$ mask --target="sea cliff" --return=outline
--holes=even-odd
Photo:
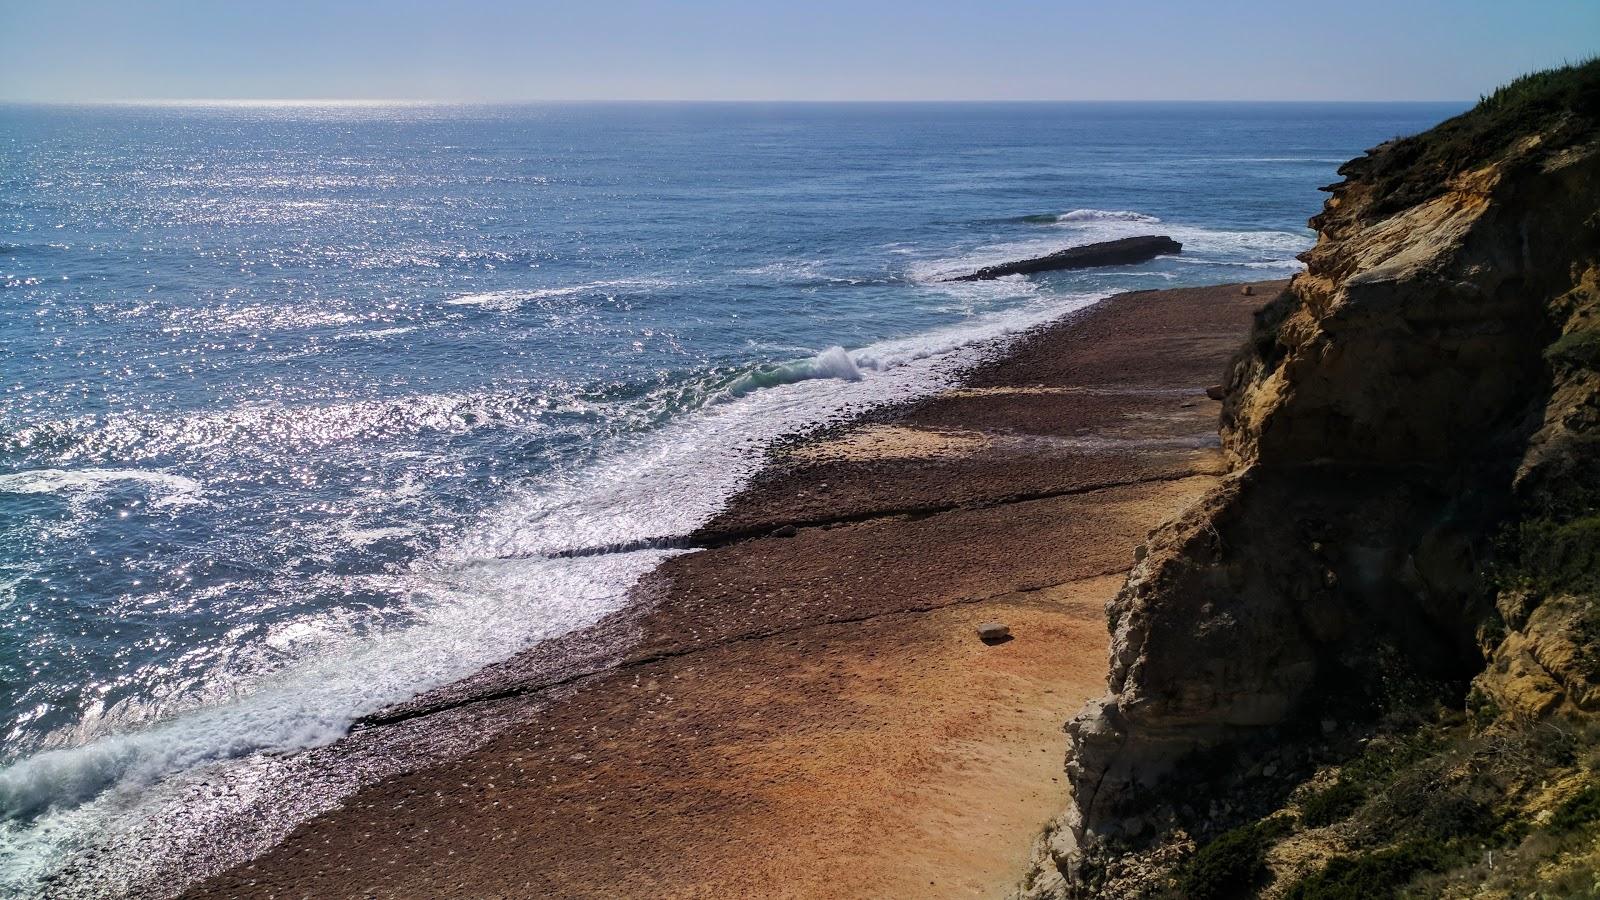
[[[1518,890],[1600,872],[1588,833],[1600,807],[1588,720],[1600,706],[1600,517],[1600,374],[1600,64],[1592,62],[1508,84],[1471,111],[1424,134],[1383,144],[1345,166],[1314,226],[1320,236],[1301,273],[1257,314],[1254,333],[1226,371],[1220,433],[1230,473],[1199,502],[1149,535],[1123,588],[1109,604],[1109,691],[1068,723],[1071,806],[1044,835],[1022,896],[1385,896],[1408,886],[1428,892]]]

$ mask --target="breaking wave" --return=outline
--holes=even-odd
[[[1157,217],[1133,211],[1120,210],[1077,209],[1056,216],[1054,221],[1058,223],[1086,222],[1091,221],[1106,221],[1129,222],[1148,224],[1158,223],[1163,221]]]
[[[1039,296],[1037,302],[851,351],[836,345],[810,357],[742,373],[708,393],[698,409],[579,470],[552,475],[509,494],[455,540],[400,573],[378,578],[411,597],[405,623],[365,637],[350,636],[319,654],[236,691],[235,700],[183,710],[131,732],[115,733],[29,756],[0,770],[0,851],[24,856],[26,879],[62,849],[61,834],[103,832],[112,821],[138,815],[140,792],[184,774],[253,754],[309,749],[337,740],[359,718],[502,659],[531,644],[586,625],[623,606],[633,582],[683,545],[672,536],[686,535],[709,518],[758,470],[770,441],[878,404],[914,399],[948,384],[960,369],[992,352],[1007,337],[1096,301],[1102,294]],[[199,485],[177,476],[131,470],[42,470],[3,477],[6,490],[75,490],[118,480],[137,480],[175,495],[198,495]],[[357,534],[376,541],[394,532]],[[618,552],[586,553],[592,547],[616,548]]]
[[[1044,255],[1070,247],[1150,234],[1166,234],[1184,245],[1181,255],[1162,257],[1162,264],[1173,263],[1293,271],[1302,267],[1295,257],[1313,245],[1311,232],[1229,230],[1188,225],[1129,210],[1076,209],[1066,213],[1024,217],[1022,221],[1051,226],[1048,231],[1060,237],[1030,237],[971,248],[960,253],[914,263],[908,272],[913,281],[933,284],[992,265]],[[1032,281],[1018,277],[986,283],[994,286],[1010,280],[1027,284]],[[1036,236],[1046,229],[1029,232]]]
[[[461,295],[443,301],[447,306],[475,306],[501,311],[512,311],[528,302],[626,289],[647,289],[665,287],[674,284],[671,280],[655,278],[617,279],[599,280],[573,285],[524,290],[502,290]]]

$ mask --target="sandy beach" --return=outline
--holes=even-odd
[[[1064,804],[1062,721],[1105,687],[1105,610],[1145,532],[1202,494],[1222,472],[1215,434],[1218,404],[1204,395],[1248,329],[1251,312],[1283,286],[1271,281],[1245,296],[1238,285],[1123,294],[1020,339],[1007,354],[971,371],[957,388],[775,450],[768,469],[695,536],[699,551],[675,557],[641,582],[630,610],[372,718],[357,734],[426,726],[482,705],[514,710],[518,723],[468,753],[368,784],[336,809],[305,822],[266,854],[190,888],[189,897],[986,897],[1002,895],[1019,878],[1036,831]],[[977,639],[978,624],[1004,622],[1013,639],[989,646]]]

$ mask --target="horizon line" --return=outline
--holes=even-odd
[[[981,104],[1121,103],[1125,104],[1238,103],[1286,104],[1293,103],[1340,103],[1361,104],[1384,103],[1476,103],[1478,98],[1396,98],[1374,99],[1324,98],[852,98],[846,99],[824,98],[530,98],[508,99],[377,98],[93,98],[64,99],[0,97],[0,104],[83,106],[346,106],[354,107],[475,105],[479,106],[553,104],[865,104]]]

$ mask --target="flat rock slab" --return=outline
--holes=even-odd
[[[948,280],[957,281],[991,280],[1011,275],[1112,265],[1122,265],[1144,262],[1159,256],[1181,253],[1182,244],[1166,236],[1139,236],[1072,247],[1044,256],[981,268],[976,272]]]

